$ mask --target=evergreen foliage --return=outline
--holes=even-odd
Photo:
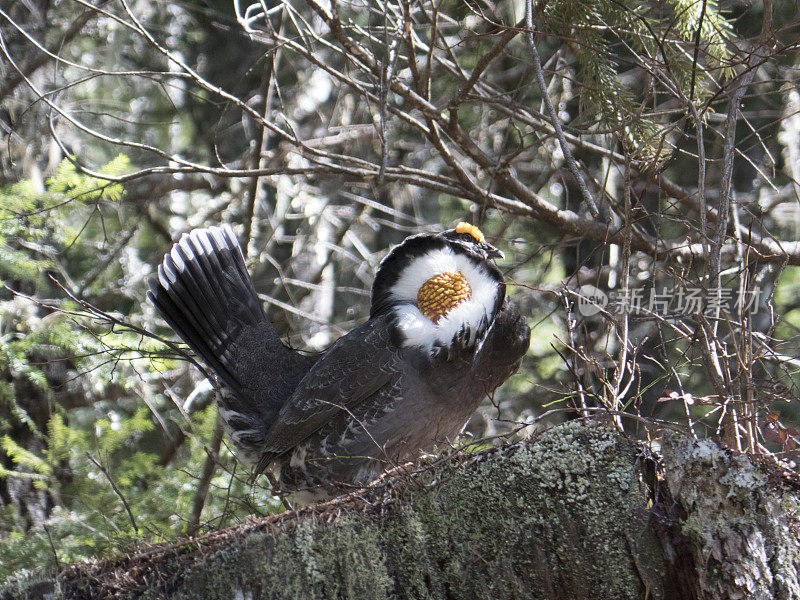
[[[205,455],[204,444],[211,438],[217,414],[213,404],[190,414],[182,413],[168,395],[152,392],[151,375],[180,366],[163,344],[123,326],[114,326],[88,313],[59,289],[65,278],[79,279],[97,258],[97,254],[131,223],[128,209],[119,207],[124,187],[80,173],[71,160],[64,160],[39,193],[30,179],[0,189],[2,244],[0,267],[6,287],[0,304],[0,447],[4,456],[0,469],[4,493],[13,500],[0,509],[0,577],[34,565],[55,567],[54,548],[61,565],[123,549],[136,540],[159,541],[184,533]],[[238,498],[250,500],[264,512],[274,505],[270,496],[251,491],[246,480],[224,471],[213,480],[207,510],[220,516],[217,525],[235,522],[253,511]],[[109,311],[127,311],[134,321],[141,322],[140,290],[120,289],[105,302]],[[108,268],[92,285],[107,295],[121,275],[119,268]],[[132,170],[127,157],[119,156],[102,168],[103,175],[120,176]],[[166,468],[162,463],[168,446],[186,433],[188,440]],[[137,532],[109,477],[128,503],[137,525]],[[232,455],[225,450],[222,463],[233,469]],[[49,507],[47,515],[36,515],[42,503]],[[25,290],[12,296],[8,289]]]

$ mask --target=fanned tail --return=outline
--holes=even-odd
[[[245,266],[242,251],[229,226],[194,230],[183,235],[166,256],[158,269],[158,278],[151,279],[148,297],[171,327],[216,374],[231,391],[242,394],[242,384],[230,351],[231,344],[240,336],[244,327],[258,328],[261,323],[268,323]]]
[[[264,313],[246,268],[242,251],[232,230],[228,226],[197,229],[183,235],[166,256],[158,269],[158,276],[151,279],[148,297],[165,320],[215,374],[229,393],[223,394],[222,413],[234,440],[249,454],[256,455],[261,451],[259,444],[285,401],[314,361],[285,346]]]

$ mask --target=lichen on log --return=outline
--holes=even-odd
[[[538,434],[535,439],[471,454],[458,453],[412,474],[397,477],[357,495],[248,523],[177,543],[141,549],[123,557],[73,566],[51,580],[9,582],[0,598],[52,598],[299,599],[314,598],[391,599],[543,599],[800,598],[797,583],[797,542],[793,527],[796,510],[795,492],[744,457],[731,455],[713,443],[669,436],[664,440],[664,463],[658,463],[645,447],[605,426],[575,421]]]
[[[798,571],[800,567],[800,541],[797,518],[800,514],[800,506],[796,490],[788,490],[774,470],[756,467],[747,456],[731,453],[710,440],[699,441],[673,436],[664,447],[664,473],[671,495],[680,503],[687,515],[682,524],[682,532],[689,540],[694,549],[699,597],[758,600],[786,600],[800,598]]]

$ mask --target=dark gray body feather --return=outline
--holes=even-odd
[[[498,297],[491,312],[474,331],[460,331],[448,346],[430,349],[404,344],[386,288],[406,265],[405,259],[447,242],[439,238],[410,237],[383,262],[373,289],[373,309],[369,320],[343,337],[319,357],[306,357],[285,346],[264,314],[244,264],[243,256],[230,229],[211,228],[186,234],[166,257],[148,295],[164,318],[216,374],[223,386],[221,413],[243,459],[258,463],[256,472],[275,467],[280,469],[282,487],[309,500],[331,496],[372,481],[385,470],[456,438],[481,401],[517,370],[529,343],[530,330],[515,306],[506,300],[500,274],[491,266]]]
[[[450,355],[442,353],[432,358],[417,347],[400,347],[391,338],[391,317],[386,315],[375,317],[343,338],[339,348],[334,347],[315,366],[301,383],[285,411],[297,423],[304,422],[292,402],[315,409],[324,406],[331,411],[324,423],[299,444],[273,445],[271,454],[286,452],[281,463],[281,482],[290,490],[304,492],[303,499],[310,500],[333,496],[372,481],[387,469],[414,458],[436,446],[453,442],[482,401],[519,368],[521,359],[529,345],[530,329],[514,304],[506,302],[480,345],[455,347]],[[344,375],[345,380],[355,375],[353,386],[344,395],[339,388],[323,385],[335,374]],[[383,383],[366,397],[364,392],[374,390],[376,380]],[[273,430],[277,433],[284,413]],[[306,386],[312,380],[320,383],[314,386]],[[373,372],[375,379],[365,377]]]

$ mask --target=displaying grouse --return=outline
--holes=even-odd
[[[229,227],[210,227],[185,233],[165,257],[147,295],[167,322],[217,376],[222,389],[220,411],[241,459],[256,464],[257,471],[279,468],[281,488],[303,502],[332,496],[372,481],[388,469],[438,445],[454,441],[481,401],[517,370],[529,345],[530,329],[516,307],[507,299],[502,275],[491,259],[503,257],[474,226],[461,222],[454,230],[410,236],[392,250],[379,266],[372,288],[370,318],[317,356],[303,355],[285,345],[265,315],[250,278],[237,239]]]

